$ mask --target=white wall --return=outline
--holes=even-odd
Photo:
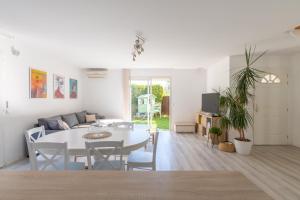
[[[182,121],[195,121],[195,114],[201,110],[201,101],[202,93],[206,91],[206,71],[202,69],[190,69],[186,70],[172,69],[133,69],[129,71],[132,78],[145,78],[154,77],[158,78],[162,77],[171,79],[171,108],[170,110],[173,122]],[[102,115],[108,118],[126,118],[126,115],[124,111],[124,106],[128,106],[124,97],[124,77],[123,70],[113,69],[115,70],[109,70],[107,76],[102,79],[92,79],[84,78],[84,109],[97,112]]]
[[[222,91],[229,87],[229,70],[230,60],[228,56],[217,63],[211,66],[207,69],[207,92]]]
[[[145,78],[149,77],[160,78],[170,78],[171,82],[171,100],[170,104],[171,122],[171,127],[172,129],[175,122],[194,122],[197,111],[198,113],[201,109],[202,99],[202,93],[206,92],[206,71],[203,69],[185,69],[187,70],[179,69],[150,69],[146,70],[134,69],[131,72],[131,78]]]
[[[289,131],[291,139],[293,145],[300,147],[300,134],[299,123],[300,103],[300,53],[296,53],[292,55],[291,56],[291,64],[288,69],[290,70],[288,71],[289,77],[289,117]]]
[[[24,137],[24,132],[25,130],[33,127],[39,117],[45,117],[53,115],[77,111],[81,110],[82,104],[81,81],[81,74],[79,69],[73,67],[59,58],[59,56],[45,51],[41,48],[37,48],[31,45],[19,42],[15,46],[21,51],[21,55],[18,57],[11,55],[10,50],[11,41],[0,39],[0,76],[0,118],[1,135],[0,162],[2,156],[5,163],[8,164],[24,157],[25,148]],[[48,99],[29,99],[29,68],[31,67],[43,70],[48,71]],[[66,80],[65,99],[53,99],[53,73],[56,73],[65,76]],[[68,94],[68,90],[69,86],[68,81],[70,77],[78,79],[79,87],[79,95],[78,99],[69,99]],[[8,115],[3,113],[5,101],[8,101],[9,105]]]
[[[119,69],[108,70],[107,77],[99,79],[93,78],[91,79],[84,75],[83,87],[84,95],[83,108],[88,111],[92,112],[96,112],[101,115],[103,115],[107,118],[123,118],[124,112],[123,80],[123,70]]]

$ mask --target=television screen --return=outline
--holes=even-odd
[[[218,114],[219,112],[219,100],[220,94],[218,93],[205,93],[203,94],[202,95],[202,111],[214,114]]]

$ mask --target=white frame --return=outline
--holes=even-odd
[[[172,119],[172,95],[172,77],[170,76],[130,76],[129,79],[129,103],[130,119],[132,122],[131,109],[131,96],[132,98],[131,91],[131,81],[147,81],[147,82],[151,81],[151,85],[152,85],[152,81],[153,79],[164,80],[169,80],[170,84],[170,88],[169,105],[169,129],[170,131],[173,130],[172,127],[173,122]]]
[[[48,72],[46,70],[35,68],[29,67],[29,82],[28,80],[29,84],[29,99],[48,99],[49,97],[48,91],[49,93],[48,83],[49,79],[48,81]],[[31,71],[33,70],[37,70],[41,71],[46,72],[47,84],[47,96],[44,98],[32,98],[31,95]]]
[[[52,79],[54,80],[52,80],[53,84],[53,98],[56,99],[62,99],[62,100],[66,98],[66,80],[65,76],[59,74],[53,73]],[[63,92],[64,96],[63,98],[56,98],[55,95],[55,76],[58,76],[63,78],[64,80],[64,94]]]
[[[74,99],[75,100],[79,98],[79,84],[78,83],[79,83],[78,79],[70,77],[69,76],[68,83],[68,95],[69,99]],[[70,82],[71,78],[72,80],[76,80],[77,81],[77,94],[76,98],[71,98],[71,94],[70,91],[71,93],[70,88]]]

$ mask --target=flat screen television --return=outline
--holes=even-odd
[[[205,112],[215,114],[215,115],[219,114],[219,102],[220,94],[218,93],[203,93],[202,96],[202,111]]]

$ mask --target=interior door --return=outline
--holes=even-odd
[[[254,144],[259,145],[283,145],[288,143],[288,78],[285,67],[276,67],[262,69],[267,72],[267,73],[256,86],[255,92],[254,115]]]
[[[4,139],[5,139],[4,135],[3,126],[5,122],[4,121],[6,117],[6,104],[4,98],[5,83],[4,78],[5,78],[4,65],[4,60],[3,56],[0,50],[0,167],[3,167],[4,165]]]

